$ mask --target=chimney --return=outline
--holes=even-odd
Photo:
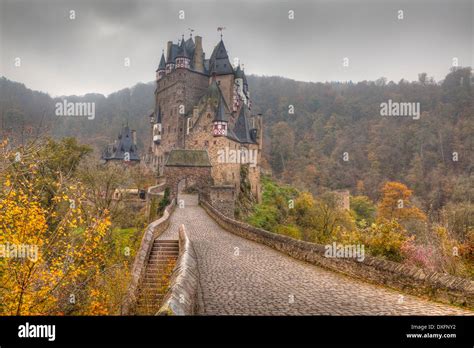
[[[132,135],[132,141],[134,145],[137,145],[136,132],[136,130],[133,130],[131,131]]]
[[[204,72],[203,56],[204,56],[203,52],[202,41],[202,37],[200,36],[195,36],[195,41],[194,62],[194,70],[195,70],[199,72]]]
[[[171,59],[171,51],[173,42],[172,41],[168,41],[167,44],[167,51],[166,62],[169,63]]]

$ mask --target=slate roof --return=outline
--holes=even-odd
[[[241,66],[238,66],[235,71],[235,78],[237,79],[239,78],[244,79],[244,75],[245,75],[243,71],[240,67]]]
[[[207,151],[203,150],[193,150],[175,149],[170,152],[166,161],[165,166],[170,167],[212,167],[208,155]]]
[[[125,153],[129,153],[130,157],[130,161],[141,161],[138,153],[137,146],[133,142],[132,133],[128,125],[124,125],[118,137],[118,138],[114,143],[107,146],[102,155],[102,159],[107,160],[124,160]]]
[[[195,45],[195,44],[192,38],[190,37],[185,43],[187,49],[190,54],[194,55]]]
[[[188,46],[184,40],[185,39],[182,39],[176,57],[179,57],[192,58],[192,57],[188,51]]]
[[[178,45],[173,43],[171,46],[171,52],[167,52],[168,56],[166,60],[169,63],[174,63],[175,58],[176,58],[178,53],[179,47]]]
[[[221,94],[219,99],[218,106],[214,120],[215,121],[228,122],[228,119],[225,112],[225,101],[223,98],[222,94]]]
[[[209,66],[210,73],[220,75],[226,74],[230,74],[234,72],[229,60],[228,55],[223,42],[221,38],[221,40],[214,49],[210,59]]]
[[[254,142],[251,137],[250,132],[250,128],[248,120],[247,112],[247,108],[244,104],[241,108],[239,115],[234,127],[233,131],[241,143],[254,143]]]
[[[158,68],[156,71],[161,70],[165,70],[166,68],[166,63],[164,55],[164,53],[162,53],[162,54]]]

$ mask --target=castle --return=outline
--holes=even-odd
[[[200,36],[190,37],[185,41],[184,36],[177,44],[171,41],[167,42],[166,57],[163,50],[156,74],[155,107],[154,112],[150,115],[151,131],[151,145],[149,149],[148,162],[166,181],[173,193],[177,194],[178,183],[184,180],[187,187],[194,186],[211,194],[211,198],[234,199],[243,185],[248,186],[251,194],[258,202],[261,198],[260,175],[260,162],[262,147],[262,116],[251,114],[251,100],[246,76],[240,64],[234,67],[230,62],[222,37],[214,49],[209,59],[206,59]]]

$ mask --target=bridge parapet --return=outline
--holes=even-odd
[[[130,284],[122,306],[121,315],[133,315],[134,309],[137,299],[138,288],[144,274],[146,266],[146,263],[148,259],[155,239],[163,233],[169,226],[169,219],[175,207],[175,200],[171,200],[173,201],[166,207],[162,217],[148,225],[144,233],[132,267]]]
[[[179,228],[179,256],[174,270],[170,280],[170,287],[168,292],[163,299],[163,303],[157,315],[193,315],[196,311],[199,279],[198,272],[197,257],[193,247],[183,224]]]
[[[411,267],[398,263],[366,255],[363,261],[358,261],[352,258],[325,258],[325,246],[299,240],[267,231],[227,217],[201,198],[200,204],[206,211],[221,227],[230,232],[245,238],[268,246],[299,260],[303,261],[376,284],[382,284],[414,295],[427,297],[445,303],[462,305],[474,310],[474,284],[471,280],[435,272],[426,271],[416,267]]]

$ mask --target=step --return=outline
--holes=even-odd
[[[160,263],[164,264],[175,263],[178,257],[178,255],[167,255],[165,256],[156,256],[148,260],[148,263],[152,262],[155,263]]]
[[[149,290],[158,291],[165,286],[167,286],[166,282],[156,281],[151,280],[147,281],[143,281],[141,284],[140,288]]]
[[[151,251],[151,253],[155,253],[164,251],[165,252],[172,252],[179,253],[179,249],[177,248],[152,248]]]
[[[160,301],[163,299],[166,294],[167,293],[148,293],[148,294],[140,296],[138,299],[137,303],[141,303],[148,302],[150,303]]]
[[[152,251],[162,251],[160,250],[167,251],[172,251],[179,252],[179,248],[177,247],[171,247],[165,246],[167,247],[161,246],[153,246],[151,250]]]
[[[163,255],[159,256],[153,257],[149,259],[148,264],[153,263],[170,263],[175,261],[178,257],[178,255]]]
[[[162,265],[173,264],[176,262],[177,258],[178,257],[168,256],[170,257],[162,258],[155,258],[151,259],[148,261],[148,265]]]
[[[146,268],[145,275],[148,274],[162,274],[163,272],[168,270],[167,264],[155,264],[151,265],[150,267],[150,265]],[[174,264],[172,268],[170,266],[170,275],[174,270]]]
[[[158,276],[148,276],[144,278],[143,279],[142,284],[163,284],[167,282],[167,280],[162,278],[161,275],[156,275]]]
[[[162,253],[158,254],[150,255],[149,260],[160,260],[165,261],[169,259],[178,258],[179,256],[177,253],[161,254]]]
[[[146,297],[145,296],[141,297],[138,298],[138,304],[146,302],[150,303],[162,301],[165,296],[165,294],[158,294],[155,296],[150,295]]]
[[[149,258],[154,258],[161,257],[165,258],[170,257],[178,257],[179,255],[179,253],[175,252],[169,252],[161,253],[163,252],[158,252],[149,255]]]
[[[149,282],[143,282],[141,285],[141,289],[144,290],[151,292],[156,292],[161,293],[159,292],[164,291],[164,288],[169,286],[169,283],[165,282],[151,281],[147,281]]]
[[[174,247],[178,248],[179,247],[179,243],[160,243],[154,242],[153,245],[153,247]]]
[[[149,255],[176,255],[180,254],[176,251],[172,250],[157,250],[155,251],[151,251],[153,252]]]
[[[169,271],[170,275],[174,269],[174,264],[173,267],[168,267],[168,266],[167,262],[166,264],[158,264],[148,265],[144,274],[147,275],[154,275],[154,274],[158,275],[163,274],[166,270],[166,273],[169,269],[170,273]]]
[[[154,249],[160,248],[163,249],[171,249],[175,250],[179,249],[179,245],[165,244],[156,244],[156,242],[153,246]]]

